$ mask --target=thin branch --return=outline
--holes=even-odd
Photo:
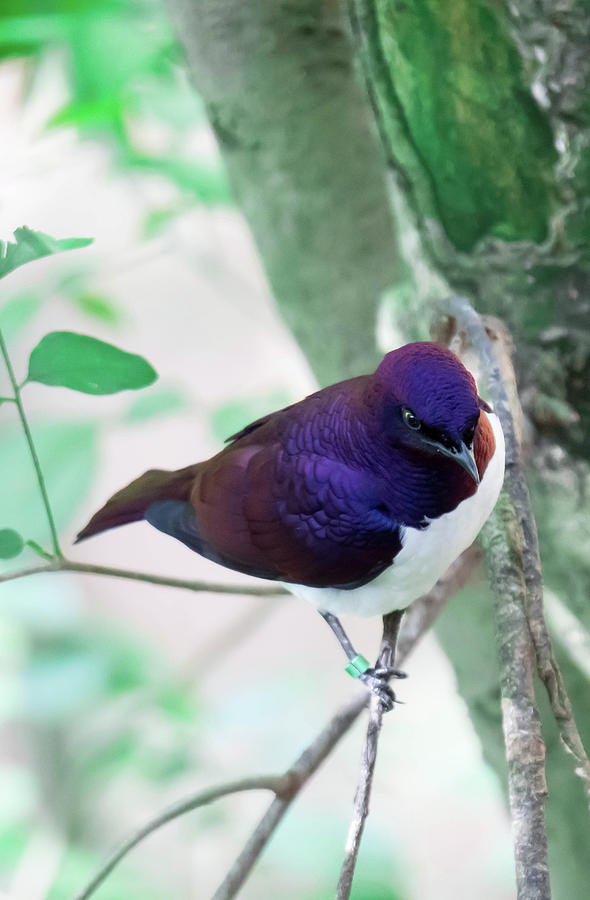
[[[233,900],[250,873],[291,803],[318,767],[349,729],[368,703],[369,697],[364,693],[338,712],[316,739],[299,758],[289,771],[297,773],[293,796],[286,798],[275,798],[255,828],[243,849],[215,894],[212,900]],[[399,640],[398,658],[401,663],[428,629],[448,599],[469,582],[473,574],[474,556],[469,550],[455,563],[427,596],[415,602],[406,613]]]
[[[545,748],[535,703],[534,686],[535,657],[527,620],[527,588],[523,559],[524,537],[512,500],[513,480],[522,479],[519,444],[516,438],[513,418],[492,344],[481,320],[465,299],[453,296],[444,302],[443,309],[451,318],[451,335],[456,331],[465,335],[466,345],[477,353],[483,372],[486,390],[501,421],[506,443],[506,470],[504,491],[482,534],[486,551],[494,600],[494,610],[499,659],[503,730],[508,768],[508,788],[518,900],[550,900],[550,890],[544,805],[547,791],[545,776]]]
[[[83,563],[77,563],[62,557],[55,558],[46,565],[40,565],[0,575],[0,583],[7,582],[32,575],[59,572],[73,572],[121,578],[157,585],[167,586],[197,592],[211,592],[215,593],[260,596],[274,596],[288,594],[286,590],[278,585],[271,587],[252,585],[234,585],[212,582],[180,579],[135,571]]]
[[[554,655],[544,613],[542,575],[537,532],[519,451],[518,424],[521,416],[514,373],[510,359],[509,339],[503,325],[497,320],[487,319],[485,326],[465,299],[454,297],[445,302],[445,311],[457,321],[482,360],[489,382],[490,396],[500,417],[507,442],[506,486],[514,509],[514,517],[522,533],[522,563],[526,586],[526,615],[535,650],[537,672],[546,689],[563,744],[576,762],[575,772],[583,781],[586,794],[590,799],[590,763],[578,730],[572,705],[560,670]]]
[[[368,702],[368,697],[364,692],[338,711],[318,736],[283,775],[252,777],[200,792],[173,805],[150,821],[121,844],[81,893],[77,895],[76,900],[87,900],[123,857],[149,834],[173,819],[220,797],[243,790],[266,789],[273,790],[276,796],[216,893],[214,900],[231,900],[243,884],[290,805],[307,782],[350,728]],[[454,564],[428,595],[415,603],[406,614],[399,642],[399,660],[403,660],[428,629],[448,599],[471,580],[478,555],[470,549]]]
[[[534,686],[535,658],[526,617],[526,597],[527,589],[522,563],[515,546],[521,539],[514,527],[514,507],[502,496],[494,514],[487,523],[484,535],[494,599],[494,610],[499,660],[503,727],[508,769],[508,788],[516,871],[518,900],[549,900],[550,892],[544,805],[547,793],[545,774],[545,750],[538,713],[535,704]]]
[[[0,584],[6,582],[26,577],[30,575],[41,574],[51,572],[59,571],[63,568],[59,564],[61,560],[56,559],[56,563],[45,564],[41,564],[12,572],[0,574]]]
[[[270,790],[279,796],[290,787],[286,776],[265,775],[245,778],[203,790],[171,805],[139,829],[118,847],[88,884],[76,895],[75,900],[87,900],[103,882],[120,861],[138,844],[149,835],[164,825],[185,814],[230,794],[255,790]]]
[[[3,357],[14,394],[14,398],[36,474],[39,487],[49,526],[55,556],[62,557],[57,531],[39,459],[25,413],[20,394],[20,388],[16,379],[1,329],[0,332],[0,351]]]
[[[362,754],[358,781],[354,799],[353,812],[345,847],[345,855],[341,869],[336,894],[337,900],[348,900],[350,894],[364,827],[369,811],[369,804],[377,753],[378,743],[384,711],[379,699],[373,695],[370,699],[369,710],[369,720]]]
[[[291,780],[291,791],[275,798],[255,829],[222,883],[213,896],[212,900],[230,900],[238,893],[264,848],[293,801],[321,764],[329,755],[339,741],[347,732],[367,703],[368,697],[363,693],[338,711],[323,730],[298,758],[284,775]]]
[[[545,776],[545,750],[539,717],[535,706],[534,683],[535,669],[546,680],[542,664],[550,660],[553,680],[558,669],[552,653],[542,608],[542,580],[536,528],[526,485],[515,424],[520,412],[510,356],[500,339],[503,325],[488,321],[488,328],[464,298],[452,296],[440,304],[446,317],[446,344],[458,337],[464,344],[457,351],[474,350],[479,358],[488,394],[501,421],[506,443],[506,469],[504,490],[482,533],[494,596],[494,610],[499,654],[503,725],[508,767],[508,789],[512,823],[518,900],[549,900],[550,890],[544,805],[547,792]],[[570,706],[566,717],[568,738],[576,737],[576,759],[587,762]],[[552,706],[561,730],[566,710],[562,705],[558,711]],[[501,364],[513,401],[511,406],[500,368]],[[496,345],[492,343],[491,334],[496,336]],[[581,765],[577,773],[585,775]],[[445,326],[439,326],[439,337]],[[553,706],[552,690],[548,688]]]
[[[342,866],[337,888],[337,900],[349,900],[352,884],[365,823],[369,813],[369,805],[380,732],[384,711],[382,704],[377,697],[371,696],[369,721],[362,755],[358,782],[354,802],[353,813],[346,843],[345,856]],[[395,660],[395,651],[401,620],[403,613],[398,611],[384,617],[384,629],[381,647],[377,666],[393,667]]]

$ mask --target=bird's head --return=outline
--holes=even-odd
[[[452,352],[431,342],[418,342],[406,345],[386,355],[375,373],[375,384],[380,399],[377,405],[382,432],[390,445],[407,454],[451,459],[469,473],[474,482],[479,483],[479,475],[473,451],[473,440],[481,409],[485,406],[478,396],[477,387],[472,376]]]

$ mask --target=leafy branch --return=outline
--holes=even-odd
[[[50,531],[54,554],[58,558],[63,558],[53,514],[42,470],[29,425],[25,413],[21,397],[21,389],[16,379],[2,331],[0,329],[0,349],[14,394],[12,398],[16,406],[34,467],[38,484]]]
[[[60,386],[89,394],[110,394],[125,390],[142,388],[156,381],[157,374],[146,360],[90,336],[67,332],[53,332],[44,336],[30,354],[27,376],[20,384],[17,380],[4,337],[0,329],[0,350],[14,396],[1,398],[3,402],[15,403],[33,464],[50,531],[53,554],[49,554],[32,541],[26,541],[13,529],[1,529],[0,534],[0,558],[11,558],[19,554],[26,543],[43,557],[51,561],[48,571],[55,570],[65,563],[58,536],[55,520],[38,454],[22,401],[22,390],[30,381],[50,386]],[[1,242],[0,247],[0,279],[21,266],[52,254],[87,246],[92,240],[73,238],[57,240],[45,234],[23,227],[14,231],[15,242]],[[13,577],[34,573],[37,569],[16,573]]]

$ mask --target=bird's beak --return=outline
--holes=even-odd
[[[472,477],[476,484],[479,484],[480,479],[473,451],[463,441],[459,448],[451,447],[446,447],[439,445],[438,449],[442,454],[447,456],[461,466]]]

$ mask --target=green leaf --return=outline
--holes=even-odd
[[[115,775],[127,766],[134,767],[136,762],[139,748],[138,737],[131,733],[118,733],[113,739],[90,750],[86,758],[82,760],[81,773],[85,778],[107,777]]]
[[[175,206],[163,207],[152,210],[146,217],[143,223],[143,235],[146,239],[150,239],[159,236],[165,229],[170,224],[183,214],[184,208],[181,204]]]
[[[28,831],[25,825],[20,822],[16,823],[14,821],[9,823],[3,823],[0,827],[0,866],[4,870],[11,871],[17,864],[30,841],[31,835]]]
[[[41,0],[36,4],[22,0],[2,0],[0,7],[0,58],[22,55],[37,54],[51,44],[64,41],[68,32],[67,18],[54,8],[53,14],[43,14],[42,6],[47,6],[46,0]]]
[[[18,295],[9,300],[0,307],[0,326],[6,341],[10,341],[16,337],[26,326],[39,310],[42,302],[39,296],[30,292],[26,292]]]
[[[157,374],[149,363],[141,356],[124,351],[112,345],[89,336],[72,332],[51,332],[43,337],[39,344],[32,351],[29,362],[28,380],[51,386],[62,386],[85,393],[97,395],[112,394],[123,390],[143,388],[156,380]]]
[[[117,324],[120,320],[121,316],[119,311],[113,302],[108,298],[102,296],[89,293],[84,293],[72,298],[75,305],[84,313],[107,324]]]
[[[166,715],[170,719],[182,722],[190,723],[194,723],[198,715],[198,708],[194,697],[191,692],[177,685],[170,684],[162,686],[155,701],[159,707]]]
[[[30,548],[38,555],[47,560],[51,560],[53,558],[51,554],[46,551],[34,540],[29,539],[24,543]]]
[[[213,165],[204,163],[198,164],[188,160],[158,157],[140,154],[130,150],[122,155],[122,161],[129,167],[160,175],[171,181],[181,190],[192,192],[201,203],[208,206],[227,205],[232,203],[232,196],[228,180],[224,170],[220,163]]]
[[[22,551],[24,547],[24,540],[18,532],[12,529],[0,529],[0,559],[10,559],[19,555]]]
[[[77,238],[57,239],[38,231],[34,231],[25,226],[14,231],[15,243],[0,241],[0,278],[4,277],[17,268],[29,262],[54,254],[69,250],[87,246],[92,243],[92,239],[86,238]]]
[[[133,402],[125,416],[125,421],[129,423],[137,423],[146,421],[153,418],[173,414],[186,407],[186,400],[182,393],[177,390],[162,390],[160,391],[152,391],[140,396]]]

